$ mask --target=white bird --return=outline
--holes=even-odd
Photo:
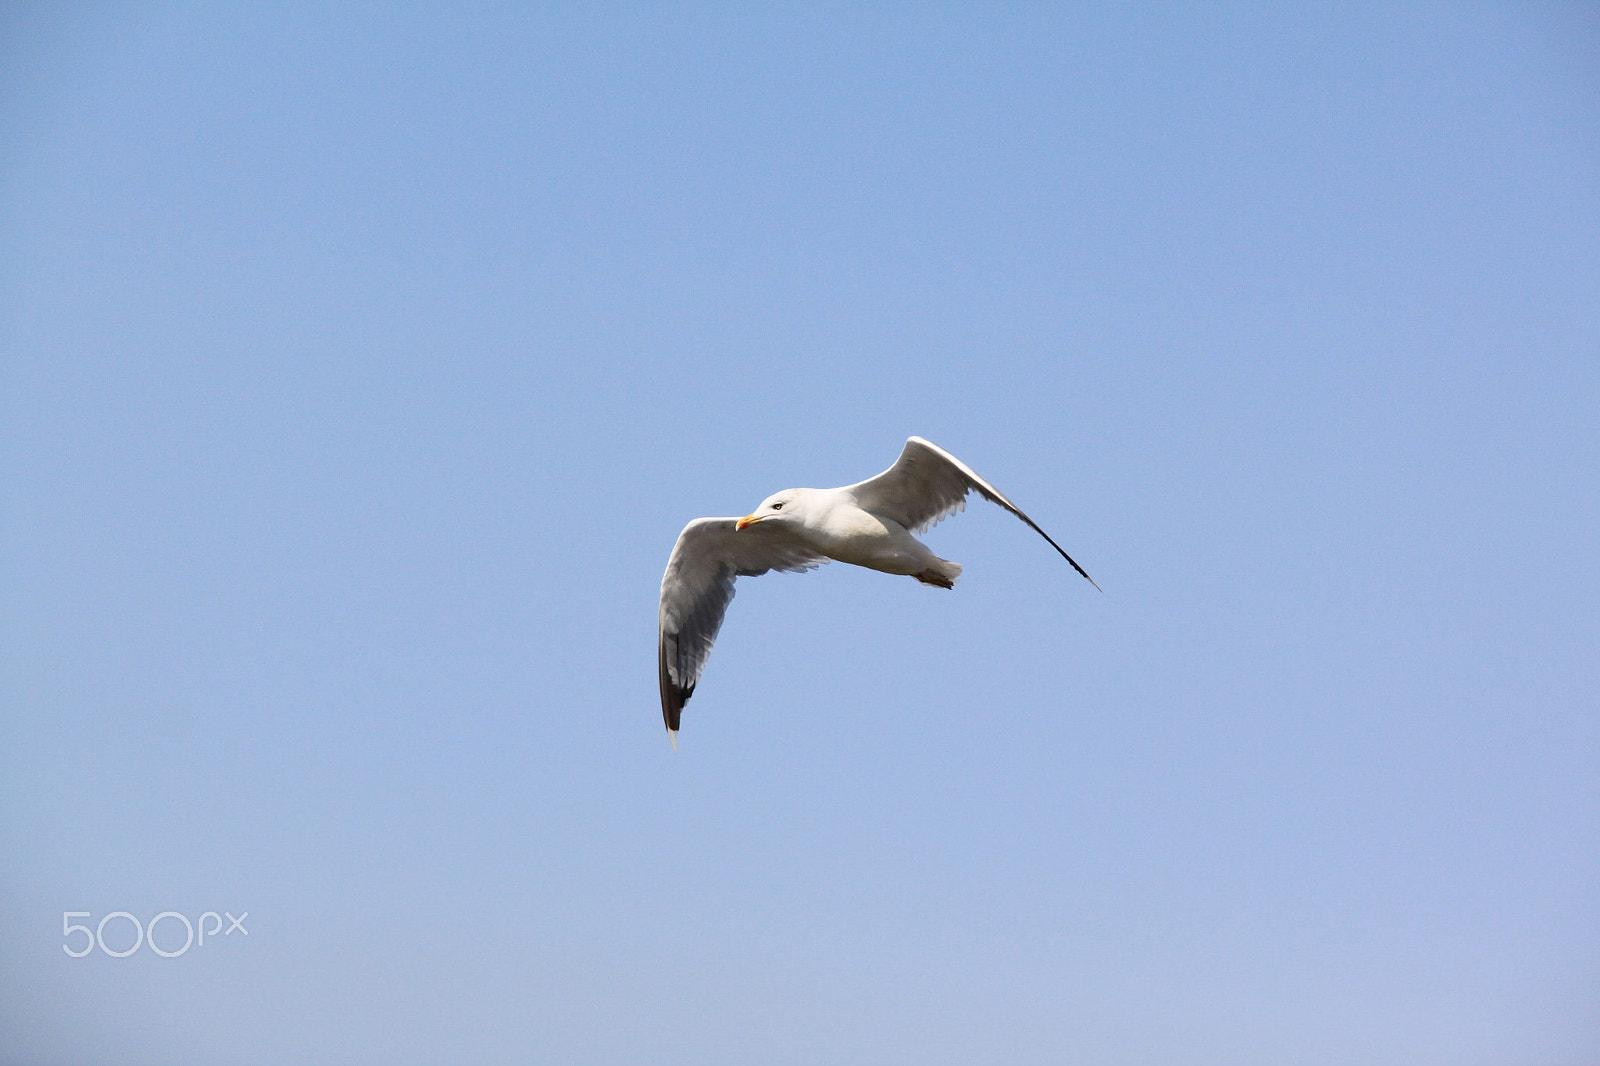
[[[927,440],[912,436],[894,465],[879,475],[853,485],[830,489],[790,488],[767,498],[754,512],[741,518],[700,518],[688,523],[678,538],[663,577],[659,614],[659,683],[664,720],[675,749],[682,707],[693,693],[734,593],[735,579],[779,571],[806,571],[834,559],[891,574],[911,576],[927,585],[951,589],[963,567],[939,557],[913,536],[963,508],[970,489],[1012,513],[1044,537],[1083,577],[1099,588],[1092,578],[1025,513],[958,459]]]

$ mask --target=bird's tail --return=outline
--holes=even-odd
[[[931,567],[913,575],[920,583],[947,589],[953,588],[962,571],[961,565],[947,560],[936,558]]]

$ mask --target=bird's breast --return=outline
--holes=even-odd
[[[818,548],[835,560],[893,573],[914,572],[905,568],[919,564],[928,551],[899,524],[855,507],[837,508],[815,527]]]

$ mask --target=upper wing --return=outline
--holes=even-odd
[[[659,615],[659,679],[663,713],[667,729],[675,735],[679,727],[681,709],[692,694],[731,601],[736,577],[761,575],[770,570],[801,571],[813,569],[827,559],[795,539],[777,523],[759,523],[736,532],[736,518],[700,518],[689,523],[679,536],[663,577]]]
[[[848,488],[855,495],[858,505],[868,512],[891,518],[914,534],[965,508],[965,498],[969,490],[975,490],[985,498],[1009,511],[1041,535],[1086,579],[1099,588],[1084,570],[1030,518],[990,484],[954,456],[927,440],[913,436],[908,441],[896,463],[883,473]]]

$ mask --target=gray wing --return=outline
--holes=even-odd
[[[669,733],[675,735],[679,728],[681,709],[692,694],[735,591],[735,578],[761,575],[769,571],[808,571],[827,559],[794,538],[777,523],[759,523],[737,532],[734,518],[700,518],[688,524],[678,538],[663,577],[659,615],[659,680],[664,720]]]
[[[917,533],[964,509],[967,493],[972,490],[1015,515],[1041,535],[1086,579],[1099,588],[1086,572],[1027,515],[996,489],[950,453],[925,439],[913,436],[909,438],[898,460],[886,472],[847,488],[855,495],[858,505],[868,512],[893,519],[909,531]]]

